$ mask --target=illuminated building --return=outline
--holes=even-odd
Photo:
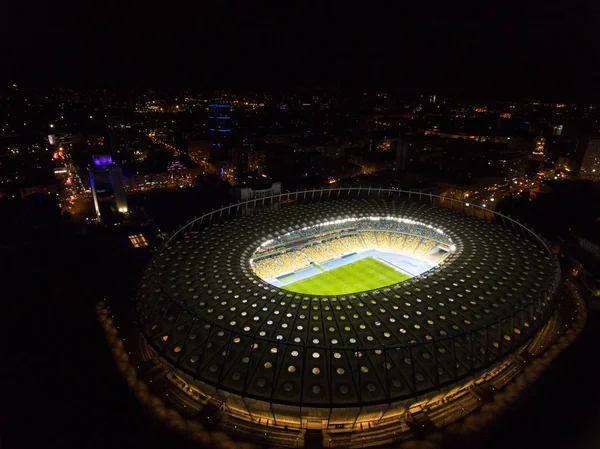
[[[560,273],[557,257],[544,239],[508,217],[458,200],[415,192],[369,188],[343,188],[306,191],[254,198],[205,214],[177,231],[155,255],[141,281],[137,302],[138,325],[142,338],[134,339],[140,348],[130,356],[138,377],[161,393],[161,400],[191,417],[213,418],[220,431],[248,438],[275,434],[279,440],[267,446],[305,447],[297,438],[306,429],[314,429],[329,439],[329,447],[347,447],[351,438],[361,448],[401,441],[409,433],[414,436],[411,420],[445,426],[482,405],[483,390],[500,391],[535,357],[561,324],[556,311]],[[402,234],[416,239],[434,239],[453,252],[427,272],[409,280],[354,294],[324,296],[295,293],[276,286],[258,275],[252,264],[264,251],[291,254],[315,242],[325,242],[333,234],[356,237],[356,222],[361,222],[379,245],[391,240],[389,220],[407,224]]]
[[[600,181],[600,138],[591,138],[588,142],[583,158],[581,168],[579,174],[579,178],[585,180]]]
[[[248,153],[248,165],[251,170],[257,170],[260,175],[265,169],[268,156],[268,152],[265,150],[253,150]]]
[[[142,247],[149,246],[149,244],[147,240],[143,234],[134,234],[136,235],[131,235],[130,234],[129,239],[132,245],[136,248]]]
[[[565,157],[559,157],[555,165],[557,169],[559,169],[563,170],[567,172],[575,172],[576,165],[576,161],[573,159]]]
[[[208,105],[209,113],[207,124],[207,129],[209,134],[220,140],[227,137],[232,130],[232,121],[231,112],[232,110],[231,105],[225,102],[214,100]]]
[[[545,151],[545,147],[546,139],[542,137],[543,138],[538,138],[534,139],[534,149],[532,154],[538,156],[543,156]]]
[[[247,148],[243,147],[237,147],[232,149],[232,160],[234,169],[237,175],[244,172],[248,170],[249,164],[249,152]]]
[[[111,156],[107,155],[95,155],[93,158],[93,165],[88,166],[88,171],[93,199],[98,220],[101,219],[103,209],[107,207],[116,211],[122,214],[128,213],[128,209],[123,180],[122,169],[113,163]]]
[[[244,200],[262,198],[271,196],[276,195],[281,193],[281,182],[270,183],[266,182],[262,184],[258,184],[251,186],[242,186],[234,188],[234,194],[237,200]]]
[[[405,170],[410,162],[413,151],[411,150],[412,144],[406,140],[400,139],[394,139],[391,143],[390,149],[396,152],[396,155],[394,163],[394,170]]]
[[[108,135],[108,140],[110,147],[111,154],[116,158],[119,163],[122,163],[128,161],[128,153],[127,134],[126,136],[127,128],[123,117],[107,117]]]
[[[204,168],[184,168],[180,163],[176,162],[167,168],[167,172],[139,175],[134,175],[123,178],[126,192],[136,192],[154,189],[169,189],[177,187],[192,187],[196,178],[204,173]]]

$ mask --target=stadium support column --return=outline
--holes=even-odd
[[[469,336],[469,340],[470,360],[470,372],[473,373],[475,369],[474,352],[474,347],[473,342],[474,338],[472,333],[470,333]]]
[[[437,348],[435,339],[433,339],[433,350],[434,358],[435,374],[436,386],[439,390],[440,386],[440,378],[438,364]]]
[[[412,375],[411,374],[412,380],[413,392],[414,394],[417,390],[416,379],[416,375],[415,362],[412,349],[412,345],[410,342],[408,346],[409,350],[410,359],[411,361]]]
[[[514,322],[514,318],[515,314],[513,313],[510,318],[511,320],[511,329],[515,329]],[[513,349],[516,342],[517,337],[513,337],[511,340],[511,350]]]
[[[456,346],[454,338],[456,337],[451,337],[452,346],[453,362],[454,375],[454,379],[455,381],[458,377],[458,369],[456,355]]]
[[[383,349],[384,361],[385,376],[386,386],[386,394],[388,402],[391,404],[390,386],[389,377],[388,359],[387,356],[387,349],[384,345]]]
[[[381,421],[387,413],[391,407],[392,404],[390,399],[388,405],[387,403],[387,408],[382,413],[379,418],[377,422],[377,425],[379,425]]]
[[[219,369],[218,378],[218,382],[220,386],[222,384],[222,380],[223,372],[225,364],[221,364]],[[228,340],[226,346],[226,350],[228,354],[230,351],[231,344],[232,340],[232,336],[235,334],[233,332],[229,332],[229,335]],[[190,333],[193,327],[194,326],[190,326]],[[223,401],[224,404],[227,404],[227,401]]]
[[[273,385],[277,385],[279,381],[279,378],[281,370],[282,369],[278,368],[279,363],[283,363],[283,361],[280,362],[279,360],[282,354],[281,347],[279,340],[277,340],[276,347],[276,353],[274,367],[274,372],[278,374],[273,376]],[[274,421],[277,422],[275,413],[272,408],[272,403],[274,402],[275,388],[271,389],[271,394],[269,400],[269,404]]]
[[[304,395],[305,374],[307,363],[307,349],[305,346],[302,351],[302,367],[301,372],[300,395],[300,425],[302,429],[304,420],[302,411],[303,407],[302,406],[304,398],[303,393]]]
[[[331,420],[331,417],[333,410],[333,363],[332,361],[333,353],[331,345],[329,345],[328,354],[328,358],[327,373],[328,377],[327,381],[328,385],[329,409],[329,414],[327,423],[329,424]]]
[[[514,220],[509,216],[508,217],[511,223],[511,226],[514,233],[515,227]]]
[[[497,323],[497,330],[498,328],[497,336],[497,340],[499,343],[500,352],[500,356],[503,356],[504,354],[504,346],[502,343],[502,320],[499,320]]]
[[[247,413],[249,414],[251,422],[252,421],[254,421],[254,418],[250,408],[246,402],[246,399],[244,395],[240,396],[245,407]]]
[[[501,214],[500,216],[502,221],[502,225],[504,229],[507,229],[506,223],[504,215]]]
[[[356,361],[356,370],[358,377],[358,386],[362,385],[361,372],[360,360],[357,356]],[[358,393],[358,397],[359,401],[361,404],[361,409],[359,413],[359,416],[362,411],[362,405],[363,401],[362,394],[362,388],[357,389]],[[358,354],[360,348],[357,344],[354,354]]]
[[[489,363],[489,355],[490,351],[489,344],[489,327],[490,326],[486,325],[485,330],[485,360],[486,364]]]

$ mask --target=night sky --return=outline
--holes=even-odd
[[[282,2],[256,8],[251,2],[216,2],[210,7],[199,1],[193,9],[180,8],[175,10],[166,3],[159,8],[129,6],[128,2],[64,4],[60,7],[13,2],[0,20],[3,81],[35,85],[64,86],[90,85],[149,86],[177,86],[265,89],[328,85],[341,87],[410,89],[414,88],[462,90],[486,94],[530,95],[570,100],[583,100],[597,95],[599,38],[600,6],[594,0],[547,2],[525,0],[520,2],[481,2],[474,7],[448,2],[396,2],[410,5],[390,8],[367,3],[362,7],[350,7],[347,2],[320,4],[303,2],[295,6]]]

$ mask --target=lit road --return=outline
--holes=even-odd
[[[502,183],[499,183],[488,186],[466,191],[446,190],[442,195],[456,198],[479,205],[490,209],[495,210],[497,204],[506,197],[512,195],[521,195],[526,189],[534,193],[542,190],[541,180],[536,178],[530,178],[526,176]]]

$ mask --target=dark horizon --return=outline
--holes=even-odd
[[[13,5],[5,18],[0,46],[4,54],[5,67],[1,76],[3,82],[45,87],[170,87],[177,88],[267,90],[329,85],[339,89],[354,88],[361,90],[399,89],[465,91],[476,96],[505,98],[532,97],[553,101],[589,102],[598,100],[598,65],[595,58],[600,42],[594,31],[598,25],[598,6],[589,0],[575,5],[551,5],[530,1],[501,9],[484,4],[469,10],[435,5],[385,9],[375,7],[359,11],[329,6],[314,8],[303,6],[288,11],[278,8],[259,10],[239,4],[165,12],[164,17],[153,17],[131,8],[110,8],[85,14],[73,5],[51,10],[17,11],[21,7]]]

